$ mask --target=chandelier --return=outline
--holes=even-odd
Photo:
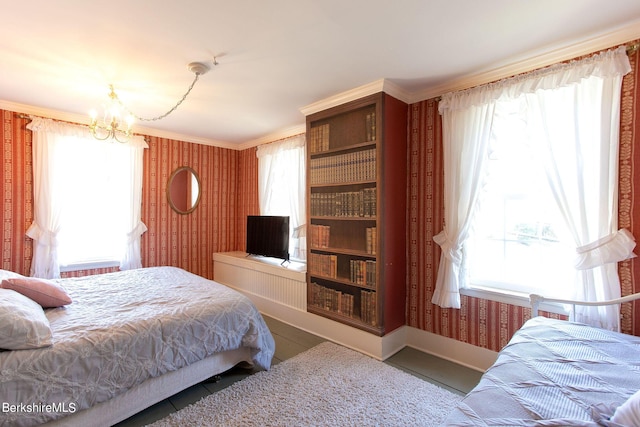
[[[199,62],[193,62],[188,65],[189,70],[195,74],[194,79],[184,95],[174,106],[165,113],[155,117],[149,118],[140,117],[129,110],[122,102],[116,93],[112,85],[110,85],[109,102],[104,108],[102,119],[98,121],[98,116],[96,110],[91,110],[90,115],[91,119],[89,127],[90,131],[94,138],[101,140],[113,139],[118,142],[123,143],[127,142],[132,135],[132,127],[135,120],[144,121],[156,121],[162,119],[172,113],[184,101],[191,91],[201,75],[207,72],[209,68],[206,64]],[[213,65],[219,65],[214,57]]]

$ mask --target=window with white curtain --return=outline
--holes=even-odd
[[[546,177],[543,165],[533,160],[536,156],[535,142],[529,132],[525,99],[497,102],[495,110],[488,150],[486,181],[479,198],[479,208],[472,223],[468,241],[465,247],[468,255],[469,287],[525,295],[536,293],[552,298],[571,298],[573,293],[569,283],[573,282],[575,249],[570,232],[565,224]]]
[[[439,106],[443,119],[445,227],[434,239],[442,251],[432,302],[443,307],[460,308],[460,289],[479,287],[508,292],[537,293],[586,301],[601,301],[619,297],[621,292],[616,263],[634,256],[635,239],[628,231],[617,229],[618,144],[621,78],[631,70],[624,46],[577,61],[557,65],[492,84],[444,95]],[[577,307],[576,320],[609,329],[617,329],[619,325],[618,307]]]
[[[306,226],[305,221],[306,215],[305,192],[306,173],[305,168],[305,138],[303,134],[260,146],[257,150],[258,164],[258,179],[260,215],[290,216],[289,253],[291,258],[300,261],[306,261]]]
[[[141,268],[140,253],[140,236],[147,229],[141,221],[142,155],[146,142],[140,137],[134,137],[126,144],[110,141],[99,141],[92,137],[86,128],[45,119],[34,118],[28,126],[33,131],[34,199],[35,208],[34,222],[26,233],[34,239],[34,259],[32,265],[32,275],[39,277],[59,277],[60,271],[92,268],[104,266],[118,266],[122,269]]]

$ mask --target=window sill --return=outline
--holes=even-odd
[[[99,261],[83,263],[71,264],[63,266],[60,266],[60,272],[69,272],[85,270],[97,269],[104,268],[119,267],[120,263],[117,261]]]
[[[531,308],[529,296],[521,293],[504,291],[493,289],[477,287],[460,289],[460,294],[467,296],[489,300],[522,307]],[[540,303],[539,310],[567,316],[569,313],[562,304],[552,303]]]

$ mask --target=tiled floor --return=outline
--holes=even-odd
[[[425,380],[462,395],[466,393],[478,383],[481,373],[445,360],[432,356],[411,348],[405,348],[384,362]],[[119,427],[142,426],[151,423],[164,417],[199,400],[203,397],[220,390],[247,376],[251,373],[240,369],[235,369],[222,375],[219,379],[201,383],[186,390],[141,412],[117,425]],[[265,316],[266,321],[274,337],[276,344],[276,350],[273,364],[286,360],[324,341],[323,339],[295,328],[271,318]]]

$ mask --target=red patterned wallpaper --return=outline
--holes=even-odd
[[[2,120],[0,127],[3,139],[3,146],[0,154],[4,172],[2,185],[3,193],[3,206],[0,215],[3,227],[2,252],[2,269],[14,271],[24,275],[29,275],[32,256],[32,241],[24,234],[33,221],[33,184],[31,132],[26,130],[25,126],[28,120],[18,118],[14,112],[0,110],[0,116]]]
[[[430,303],[435,284],[436,272],[440,257],[440,249],[431,238],[441,230],[443,218],[442,136],[441,121],[436,100],[431,99],[410,105],[409,159],[409,239],[407,324],[413,327],[496,351],[502,348],[516,331],[531,315],[530,309],[467,296],[461,297],[461,309],[443,309]],[[640,200],[639,188],[635,184],[640,182],[640,169],[633,167],[640,159],[640,154],[636,149],[640,135],[640,112],[637,104],[640,99],[639,68],[639,52],[630,55],[633,72],[624,77],[621,118],[620,175],[620,190],[619,225],[628,229],[640,240],[640,212],[634,209],[634,200]],[[636,285],[635,277],[640,277],[640,262],[636,259],[619,264],[623,296],[640,291],[640,286]],[[636,316],[640,303],[623,305],[621,312],[623,332],[640,335],[640,317]],[[640,254],[640,247],[635,252]]]
[[[259,215],[260,212],[258,194],[258,169],[257,148],[253,147],[239,152],[238,185],[237,189],[238,208],[236,221],[236,225],[238,232],[237,250],[244,251],[246,247],[246,219],[247,215]]]
[[[640,167],[636,169],[635,164],[640,165],[640,150],[635,149],[640,142],[640,49],[629,55],[632,71],[624,77],[622,89],[620,145],[619,226],[630,230],[639,244],[634,252],[640,256],[640,210],[635,209],[635,200],[640,200]],[[640,259],[636,258],[619,264],[622,296],[640,292],[640,284],[636,283],[636,278],[640,278]],[[621,327],[623,332],[640,336],[640,300],[633,303],[623,304],[621,311]]]
[[[141,241],[142,265],[148,266],[173,265],[208,278],[213,278],[213,253],[236,250],[238,238],[237,224],[235,220],[237,201],[238,151],[221,148],[154,137],[148,137],[149,150],[145,150],[142,210],[142,219],[148,228]],[[190,214],[184,216],[175,212],[169,206],[165,192],[168,179],[173,170],[181,166],[188,166],[194,169],[199,176],[201,187],[200,205]]]

